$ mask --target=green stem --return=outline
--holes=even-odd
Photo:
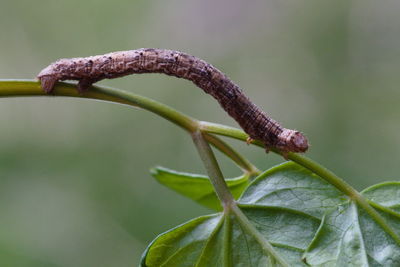
[[[396,233],[391,226],[387,224],[383,217],[375,210],[361,194],[342,179],[329,170],[325,168],[316,162],[302,155],[294,153],[288,153],[287,158],[316,174],[326,181],[334,186],[357,203],[362,208],[374,219],[376,223],[380,225],[395,241],[400,246],[400,237]],[[225,136],[244,141],[246,141],[248,135],[239,129],[218,124],[201,121],[200,123],[200,127],[204,132],[216,134]],[[252,144],[262,147],[264,146],[261,142],[256,141]],[[278,150],[271,150],[275,153],[280,154]]]
[[[213,135],[205,133],[203,135],[206,140],[216,148],[229,157],[240,167],[250,175],[253,176],[258,176],[261,172],[250,162],[236,151],[230,146],[226,143],[217,137]]]
[[[153,100],[137,95],[119,90],[103,87],[94,86],[87,92],[83,94],[76,93],[75,85],[58,82],[52,95],[61,96],[88,98],[113,102],[139,107],[150,111],[166,119],[183,128],[191,133],[198,132],[216,134],[221,135],[240,140],[246,141],[248,135],[241,130],[234,128],[214,123],[204,122],[200,122],[169,107]],[[291,160],[308,169],[316,174],[343,192],[360,205],[367,213],[371,215],[378,224],[389,233],[396,242],[400,245],[400,238],[393,230],[368,202],[362,195],[343,180],[330,171],[310,159],[295,153],[289,153],[287,157]],[[0,83],[0,97],[33,96],[49,96],[42,91],[39,82],[30,80],[2,80]],[[231,148],[225,146],[224,142],[215,142],[221,151],[238,163],[238,165],[244,167],[246,164],[233,153]],[[251,144],[263,147],[262,142],[256,141]],[[280,154],[275,149],[271,151]],[[201,140],[205,140],[202,136]],[[250,166],[245,167],[250,169]]]
[[[206,168],[217,195],[223,205],[224,209],[226,223],[229,222],[231,211],[235,216],[240,224],[249,235],[253,236],[260,245],[265,253],[273,258],[283,266],[289,267],[285,260],[278,254],[272,246],[253,225],[247,218],[236,204],[236,203],[227,186],[214,154],[211,149],[211,148],[201,132],[197,131],[192,133],[192,137],[202,160]],[[224,262],[228,265],[230,261],[228,255],[224,255]]]
[[[0,80],[0,97],[46,96],[47,97],[57,96],[76,97],[100,100],[128,105],[144,109],[154,113],[172,122],[182,128],[190,132],[196,131],[199,127],[199,121],[184,114],[168,106],[148,98],[142,96],[112,88],[106,87],[94,86],[89,90],[83,94],[78,93],[75,85],[67,83],[57,83],[51,95],[44,93],[38,81],[30,80]],[[236,151],[217,137],[208,135],[205,137],[219,150],[233,160],[236,164],[250,173],[257,173],[257,168],[245,159]]]
[[[93,86],[86,92],[82,94],[78,93],[75,85],[66,83],[57,83],[51,95],[44,93],[40,86],[39,82],[24,80],[4,80],[0,82],[0,97],[31,96],[62,96],[88,98],[119,103],[142,108],[150,111],[189,131],[193,131],[198,128],[198,121],[172,108],[151,99],[120,90],[104,87]]]
[[[248,134],[237,128],[227,126],[220,124],[202,121],[199,121],[199,126],[201,131],[213,134],[216,134],[229,137],[232,138],[243,141],[246,141],[249,136]],[[264,147],[264,146],[260,141],[255,140],[250,144],[258,145],[256,146]]]
[[[192,132],[192,138],[209,176],[210,180],[213,185],[214,189],[224,208],[224,210],[229,208],[232,205],[234,205],[235,201],[227,186],[214,154],[211,149],[208,143],[205,139],[200,131]]]

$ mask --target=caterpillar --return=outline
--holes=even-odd
[[[40,81],[42,89],[49,94],[57,81],[66,80],[78,80],[77,88],[80,92],[84,92],[94,83],[106,78],[111,79],[131,74],[150,73],[160,73],[189,80],[199,87],[206,93],[212,95],[229,115],[236,120],[241,127],[249,136],[249,140],[259,140],[263,142],[267,152],[272,148],[277,148],[284,156],[289,152],[305,152],[308,148],[308,142],[305,136],[299,131],[284,128],[276,121],[271,118],[245,96],[241,89],[219,70],[201,59],[181,52],[163,49],[144,48],[136,50],[120,51],[101,55],[79,58],[61,59],[51,64],[40,72],[37,77]]]

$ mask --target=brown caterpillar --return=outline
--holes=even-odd
[[[106,78],[110,79],[137,73],[162,73],[191,81],[206,92],[214,97],[228,114],[235,119],[248,135],[253,139],[261,140],[265,144],[267,151],[271,148],[278,148],[285,156],[289,152],[305,152],[308,148],[308,141],[301,132],[281,127],[279,123],[272,119],[245,96],[240,88],[219,70],[202,60],[190,55],[176,51],[161,49],[144,48],[135,50],[115,52],[107,54],[82,58],[61,59],[42,70],[37,76],[41,83],[42,88],[47,92],[51,92],[56,82],[62,80],[78,80],[78,90],[82,92],[89,88],[92,84]]]

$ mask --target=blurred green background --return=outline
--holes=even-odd
[[[85,56],[144,47],[166,48],[183,51],[204,59],[222,70],[244,89],[251,99],[285,126],[305,132],[312,144],[307,155],[334,171],[358,189],[386,180],[399,180],[398,152],[400,148],[400,74],[400,1],[254,1],[224,0],[120,1],[0,0],[0,78],[33,78],[44,67],[58,58]],[[211,212],[157,184],[147,171],[153,166],[160,165],[182,171],[205,173],[188,135],[179,128],[148,112],[108,103],[75,99],[47,98],[0,99],[0,255],[0,266],[135,266],[147,244],[158,234],[199,215]],[[199,119],[236,126],[212,98],[187,81],[160,75],[136,75],[114,80],[107,80],[100,83],[151,97]],[[262,170],[283,161],[279,157],[235,141],[229,141]],[[240,170],[222,158],[221,163],[226,176],[237,176]]]

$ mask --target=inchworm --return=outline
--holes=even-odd
[[[135,50],[115,52],[102,55],[81,58],[61,59],[53,63],[41,71],[37,76],[41,83],[42,88],[47,92],[51,92],[56,82],[62,80],[78,80],[78,90],[82,92],[89,88],[92,84],[106,78],[110,79],[137,73],[162,73],[191,81],[206,92],[214,97],[228,114],[233,117],[250,137],[261,141],[265,144],[267,151],[271,148],[276,148],[285,155],[289,152],[305,152],[308,148],[308,142],[304,135],[298,131],[284,128],[277,122],[271,118],[245,96],[240,88],[218,69],[198,58],[181,52],[162,49],[143,48]]]

